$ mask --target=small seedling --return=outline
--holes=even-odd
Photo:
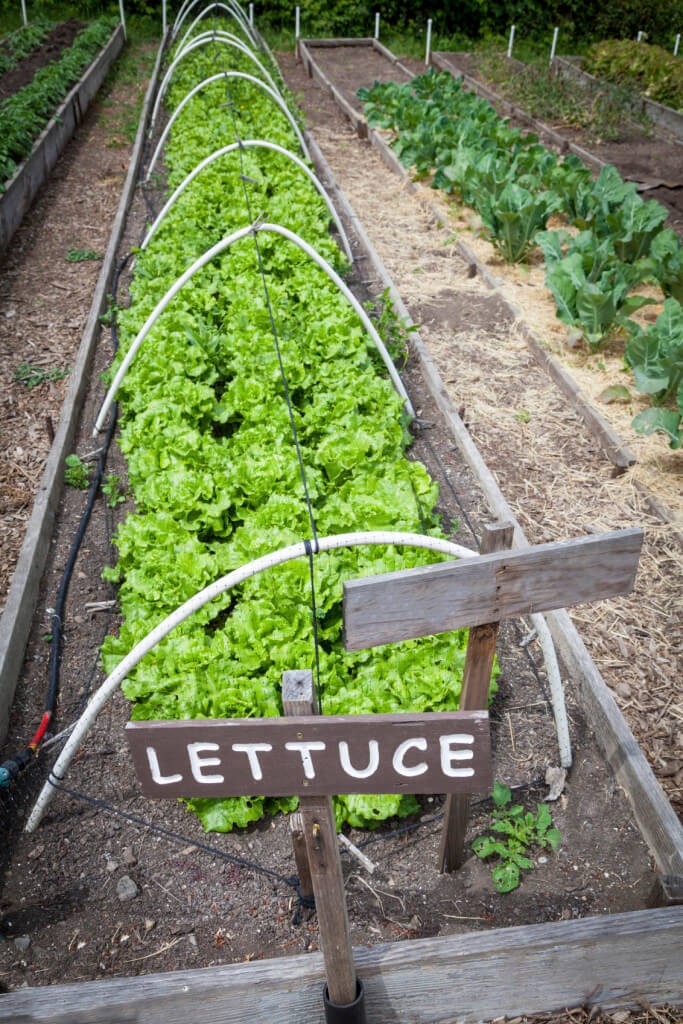
[[[65,462],[65,472],[64,477],[65,483],[78,489],[87,489],[89,485],[89,477],[88,468],[75,453],[66,457]]]
[[[66,258],[68,262],[72,262],[95,261],[103,259],[103,255],[92,249],[86,248],[69,248]]]
[[[29,362],[24,362],[17,367],[13,376],[14,381],[24,384],[27,388],[32,389],[46,382],[56,381],[62,379],[68,375],[69,369],[46,369],[34,365]]]
[[[535,844],[543,849],[550,847],[554,852],[560,847],[561,835],[557,829],[552,827],[552,817],[547,804],[537,804],[536,814],[526,811],[521,804],[511,804],[512,794],[510,788],[495,781],[493,793],[494,810],[492,816],[491,831],[496,835],[483,835],[474,840],[472,847],[475,854],[482,859],[495,856],[501,862],[492,869],[493,884],[499,893],[509,892],[520,886],[520,870],[532,870],[535,864],[527,855],[529,847]]]
[[[395,362],[405,365],[409,354],[408,345],[408,336],[419,329],[417,325],[407,325],[405,318],[401,319],[394,307],[389,288],[386,288],[377,301],[366,303],[366,308],[374,320],[377,330],[384,342],[390,355]]]
[[[531,416],[530,411],[526,409],[519,409],[515,414],[515,418],[518,422],[525,423],[529,423]]]
[[[125,491],[122,479],[118,474],[109,474],[106,479],[101,485],[101,489],[106,501],[107,505],[112,508],[125,501]]]

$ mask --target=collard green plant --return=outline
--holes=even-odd
[[[552,825],[552,816],[547,804],[538,804],[535,813],[528,811],[520,804],[512,804],[512,791],[506,786],[496,781],[494,785],[493,797],[494,807],[490,829],[491,834],[480,836],[472,843],[473,852],[481,859],[496,858],[496,864],[492,869],[492,877],[496,890],[500,893],[510,892],[520,885],[522,871],[534,869],[534,861],[528,856],[531,846],[558,851],[561,841],[561,833]]]

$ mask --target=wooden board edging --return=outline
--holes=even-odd
[[[496,293],[518,325],[535,359],[546,371],[578,413],[609,459],[619,470],[625,470],[637,461],[635,454],[622,440],[606,418],[588,402],[572,378],[557,359],[547,351],[523,321],[518,310],[502,293],[500,282],[461,238],[456,240],[456,250],[480,275]],[[305,44],[300,40],[301,47],[299,52],[309,75],[330,92],[339,107],[351,121],[360,137],[367,138],[376,149],[387,166],[401,177],[410,191],[418,191],[410,176],[379,132],[368,125],[366,120],[354,110],[322,71]],[[448,224],[441,210],[427,199],[419,197],[434,219],[448,229]],[[434,58],[441,58],[440,67],[457,77],[459,70],[435,53]],[[575,146],[574,151],[590,162],[595,160],[586,152]],[[485,90],[503,104],[508,102],[500,100],[489,90]],[[475,86],[474,80],[468,78],[468,82]],[[539,122],[537,128],[546,130]],[[515,105],[507,103],[511,109]],[[393,58],[395,65],[400,63]]]
[[[64,459],[71,449],[78,419],[88,387],[92,360],[100,330],[99,317],[105,308],[112,275],[128,209],[135,189],[138,166],[142,155],[145,138],[144,132],[160,67],[162,52],[160,48],[144,102],[137,134],[119,204],[93,296],[90,310],[69,382],[58,425],[35,498],[34,505],[12,579],[5,609],[0,620],[0,743],[6,736],[10,709],[23,662],[25,648],[31,627],[41,579],[47,559],[57,508],[63,485]]]
[[[407,941],[354,950],[354,962],[365,987],[368,1024],[469,1024],[498,1017],[584,1006],[637,1006],[640,999],[654,1005],[683,1003],[680,956],[683,945],[683,907],[667,908]],[[287,1024],[323,1024],[323,960],[320,952],[291,957],[161,974],[17,990],[0,997],[0,1024],[184,1024],[195,1020],[200,1006],[202,1024],[272,1024],[273,1020]]]
[[[37,194],[48,178],[61,153],[83,119],[92,100],[98,91],[109,69],[123,47],[125,40],[123,28],[120,23],[112,33],[108,41],[69,92],[37,138],[30,153],[17,169],[0,198],[0,252],[5,250]]]
[[[637,100],[642,106],[643,112],[656,124],[677,137],[678,141],[683,141],[683,113],[658,102],[654,101],[640,93],[636,93]],[[552,67],[560,76],[568,78],[583,85],[589,85],[599,90],[607,86],[616,89],[619,88],[605,79],[601,79],[588,72],[579,64],[574,63],[573,58],[555,56],[552,63]]]
[[[595,717],[595,735],[601,750],[632,806],[635,819],[660,871],[665,875],[681,874],[680,862],[683,855],[683,829],[644,755],[566,611],[548,614],[547,621],[566,670],[579,688],[588,708]],[[427,386],[457,446],[483,493],[493,515],[514,524],[513,547],[528,547],[528,541],[495,477],[485,462],[454,406],[436,366],[420,335],[419,329],[410,333],[410,345],[418,360]],[[309,135],[307,139],[312,156],[322,177],[329,182],[343,216],[348,219],[383,287],[388,289],[397,313],[406,326],[415,326],[407,308],[350,203],[342,191],[315,140]],[[629,751],[625,760],[619,751]]]

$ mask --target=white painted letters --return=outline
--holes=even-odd
[[[166,776],[162,776],[156,751],[153,747],[147,745],[146,750],[147,758],[152,778],[155,784],[162,785],[166,785],[181,782],[183,778],[182,774],[177,774]]]
[[[359,769],[354,768],[350,761],[349,750],[349,744],[345,741],[339,741],[339,753],[340,763],[343,770],[350,777],[359,779],[368,778],[376,772],[379,765],[379,743],[375,740],[369,740],[368,745],[369,759],[367,768]]]
[[[474,769],[470,767],[453,768],[453,761],[473,760],[473,749],[452,749],[452,744],[474,744],[474,737],[470,734],[452,734],[439,736],[441,756],[441,769],[444,775],[451,778],[462,778],[474,776]]]
[[[256,781],[262,780],[263,774],[258,757],[258,752],[268,752],[273,750],[272,744],[268,743],[250,743],[240,744],[232,743],[232,750],[236,752],[243,752],[247,754],[249,764],[253,779]]]
[[[285,744],[285,749],[290,750],[299,751],[301,756],[302,765],[304,769],[305,777],[310,780],[316,777],[310,751],[315,750],[326,750],[326,743],[319,741],[292,741]]]
[[[397,774],[407,777],[414,777],[425,773],[428,769],[427,763],[423,761],[412,767],[406,766],[404,762],[405,755],[410,748],[415,748],[423,751],[427,749],[428,744],[426,739],[422,737],[417,737],[408,739],[399,744],[395,751],[392,761],[392,765]]]
[[[196,742],[187,745],[187,751],[192,775],[196,782],[211,784],[219,784],[224,782],[224,776],[216,774],[212,775],[207,775],[203,774],[203,767],[215,767],[221,765],[221,759],[216,757],[200,757],[201,751],[218,751],[220,748],[217,743],[208,743]]]

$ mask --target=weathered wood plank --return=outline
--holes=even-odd
[[[344,582],[345,647],[354,650],[509,618],[598,600],[630,592],[633,586],[643,537],[642,529],[629,529],[562,542],[556,542],[516,551],[483,555],[477,558],[396,572]]]
[[[299,810],[311,881],[315,897],[316,910],[327,979],[327,989],[330,1001],[345,1007],[357,998],[357,981],[351,944],[342,870],[331,796],[301,796]],[[285,716],[313,715],[315,711],[312,671],[290,671],[283,673],[282,697]]]
[[[625,790],[631,803],[638,827],[652,852],[658,867],[663,875],[683,875],[683,827],[654,774],[569,616],[565,609],[548,614],[547,621],[559,656],[577,685],[581,705],[595,735],[596,740],[617,781]]]
[[[473,628],[469,634],[459,707],[461,711],[487,708],[489,690],[499,626],[499,622],[491,622]],[[454,794],[448,793],[445,805],[439,853],[439,871],[450,872],[460,867],[465,858],[465,839],[470,810],[470,797],[466,794]],[[487,554],[509,549],[513,542],[514,528],[512,523],[485,525],[481,545],[481,554]]]
[[[683,1004],[680,952],[683,947],[683,907],[653,910],[403,942],[354,951],[355,962],[365,985],[368,1024],[469,1024],[498,1017],[563,1009],[586,1004],[607,1008],[632,1005],[644,999],[653,1005]],[[273,1024],[325,1024],[322,1002],[323,958],[319,953],[300,956],[155,975],[18,990],[0,997],[0,1024],[184,1024],[201,1018],[202,1024]]]

